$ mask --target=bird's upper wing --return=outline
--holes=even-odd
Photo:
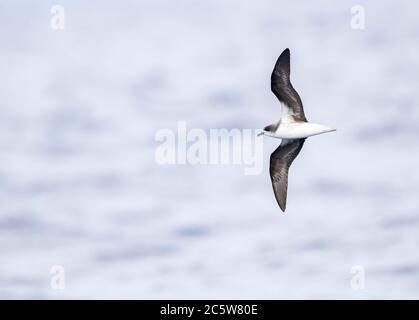
[[[279,147],[271,154],[270,161],[270,174],[275,197],[282,211],[285,211],[286,207],[287,192],[288,180],[288,174],[289,168],[301,150],[306,139],[287,140],[283,139]]]
[[[296,91],[293,87],[290,81],[290,50],[287,48],[282,52],[277,61],[271,76],[271,89],[272,91],[283,105],[283,118],[288,116],[294,121],[307,122],[307,120],[304,113],[303,106],[301,99]]]

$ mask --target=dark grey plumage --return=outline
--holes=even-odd
[[[283,140],[278,148],[271,154],[270,161],[270,174],[273,188],[276,200],[282,211],[285,211],[286,207],[287,194],[288,180],[288,172],[291,165],[301,150],[306,139],[297,139],[295,140]]]
[[[283,103],[285,108],[289,109],[288,114],[295,120],[293,121],[307,122],[304,112],[302,102],[300,97],[296,91],[293,87],[290,81],[290,50],[287,48],[282,52],[277,61],[271,76],[271,90],[279,100],[279,101]]]

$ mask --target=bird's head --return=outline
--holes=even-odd
[[[267,135],[272,134],[274,134],[278,127],[279,123],[275,123],[277,124],[272,124],[265,127],[258,135],[259,136],[267,134]]]

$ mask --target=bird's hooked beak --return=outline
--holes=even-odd
[[[264,130],[263,132],[262,130],[261,132],[257,134],[257,138],[258,137],[265,134]]]

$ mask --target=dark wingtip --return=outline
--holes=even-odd
[[[284,70],[288,73],[289,73],[290,63],[290,52],[289,48],[286,48],[280,55],[275,65],[275,70],[279,70],[280,69]]]
[[[287,58],[289,59],[290,55],[290,49],[288,48],[286,48],[281,54],[279,58],[281,60]]]
[[[278,205],[281,210],[281,211],[285,213],[286,207],[286,199],[281,199],[276,196],[276,198],[275,196]]]
[[[279,204],[279,206],[283,213],[285,213],[286,205],[285,204],[283,205]]]

